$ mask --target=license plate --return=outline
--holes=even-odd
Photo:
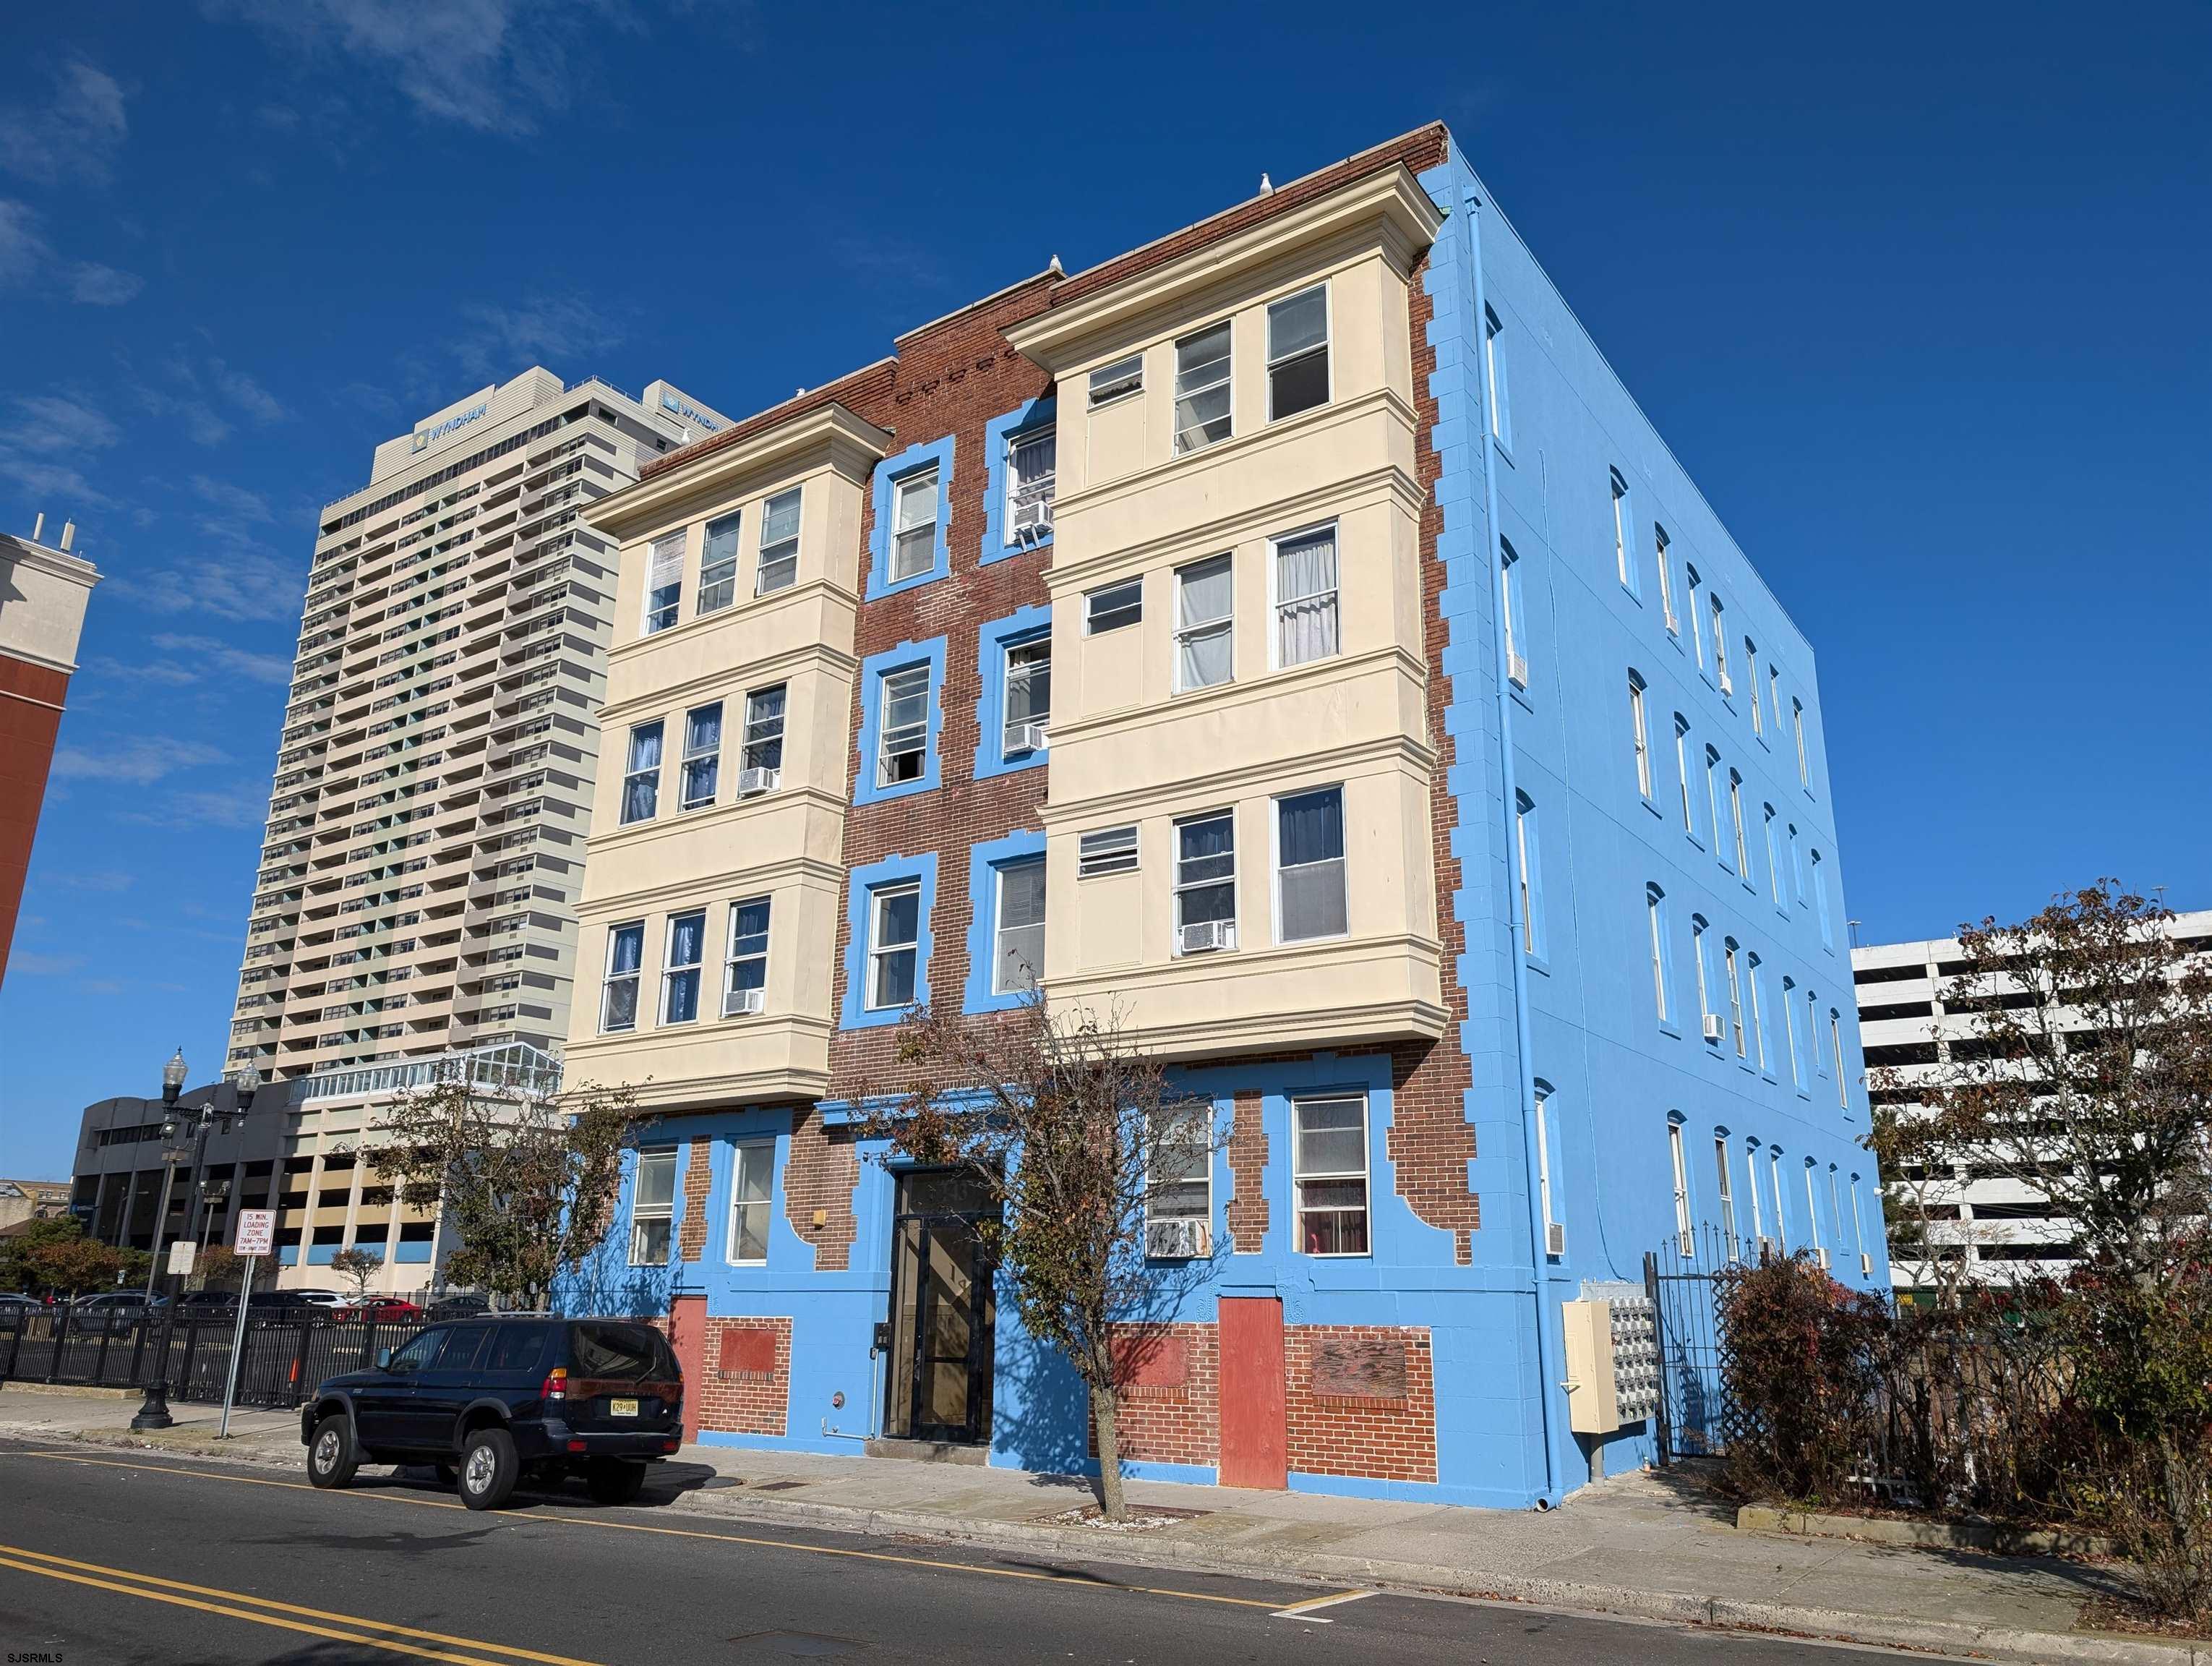
[[[609,1416],[622,1418],[635,1418],[640,1414],[640,1402],[635,1398],[615,1398],[609,1401]]]

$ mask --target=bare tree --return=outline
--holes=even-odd
[[[367,1301],[368,1285],[383,1266],[383,1257],[358,1246],[340,1250],[329,1263],[331,1272],[342,1281],[353,1304],[358,1306]]]
[[[546,1307],[557,1282],[574,1271],[605,1238],[618,1202],[623,1152],[632,1142],[634,1097],[629,1089],[587,1090],[554,1098],[451,1079],[408,1095],[385,1114],[377,1167],[398,1183],[406,1202],[421,1209],[441,1208],[459,1242],[444,1270],[453,1283],[477,1286],[527,1308]]]
[[[1148,1258],[1145,1241],[1148,1211],[1209,1158],[1217,1131],[1211,1100],[1174,1091],[1161,1064],[1133,1046],[1116,1015],[1054,1018],[1036,996],[1002,1020],[980,1024],[956,1014],[916,1010],[902,1021],[896,1057],[906,1079],[896,1092],[874,1099],[862,1133],[888,1142],[888,1158],[963,1170],[1004,1213],[985,1235],[1003,1286],[1028,1331],[1063,1356],[1085,1387],[1101,1469],[1101,1510],[1109,1520],[1125,1518],[1118,1426],[1122,1392],[1174,1309],[1176,1289],[1194,1276],[1193,1261]]]

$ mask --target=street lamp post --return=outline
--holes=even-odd
[[[188,1243],[197,1239],[202,1199],[202,1172],[206,1140],[219,1119],[227,1126],[228,1117],[217,1110],[213,1099],[185,1114],[191,1118],[188,1130],[176,1111],[177,1100],[188,1072],[180,1048],[163,1068],[164,1156],[171,1173],[189,1151],[191,1165],[183,1238]],[[173,1423],[166,1400],[167,1366],[176,1313],[183,1292],[183,1274],[170,1274],[168,1299],[164,1307],[143,1389],[142,1406],[130,1425],[134,1432],[167,1428]],[[242,1117],[248,1112],[259,1084],[258,1072],[249,1063],[234,1079],[237,1113]],[[160,1230],[166,1222],[166,1208],[157,1220],[155,1238],[155,1271],[159,1270],[162,1251]]]

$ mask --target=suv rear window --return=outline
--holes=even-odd
[[[542,1359],[546,1331],[541,1325],[525,1323],[507,1323],[494,1329],[494,1344],[485,1368],[494,1371],[526,1371],[537,1369]]]
[[[574,1322],[569,1328],[572,1370],[580,1377],[639,1380],[659,1373],[665,1346],[657,1332],[643,1326],[600,1322]]]

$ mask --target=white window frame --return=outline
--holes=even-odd
[[[1236,431],[1234,416],[1234,334],[1231,320],[1225,318],[1185,333],[1173,343],[1175,363],[1171,416],[1173,429],[1173,453],[1178,457],[1188,455],[1234,437]],[[1188,435],[1201,433],[1207,422],[1186,426],[1181,412],[1186,401],[1224,386],[1230,391],[1225,417],[1228,426],[1226,431],[1215,438],[1187,441]],[[1218,331],[1223,335],[1226,346],[1220,358],[1196,367],[1200,372],[1210,373],[1213,366],[1219,366],[1219,374],[1206,380],[1186,385],[1182,360],[1183,348]]]
[[[1317,1259],[1371,1259],[1373,1253],[1373,1223],[1371,1111],[1365,1092],[1355,1093],[1316,1093],[1293,1096],[1291,1102],[1291,1128],[1292,1147],[1292,1234],[1297,1254]],[[1303,1204],[1303,1187],[1308,1183],[1341,1183],[1356,1179],[1362,1184],[1364,1200],[1358,1212],[1362,1216],[1366,1248],[1355,1250],[1308,1250],[1304,1248],[1303,1219],[1309,1212]],[[1304,1165],[1301,1110],[1308,1105],[1348,1103],[1356,1098],[1361,1107],[1361,1167],[1358,1171],[1307,1170]],[[1351,1211],[1331,1206],[1312,1213],[1342,1214]]]
[[[1334,792],[1337,796],[1340,834],[1346,826],[1342,784],[1331,784],[1277,795],[1270,800],[1273,906],[1272,926],[1277,944],[1317,942],[1338,939],[1350,936],[1348,876],[1348,839],[1341,841],[1339,856],[1310,863],[1285,866],[1281,858],[1281,818],[1285,802]],[[1340,884],[1343,891],[1346,926],[1344,931],[1291,937],[1286,934],[1282,898],[1284,876],[1293,869],[1328,867],[1332,860],[1339,869]]]
[[[1306,286],[1267,302],[1263,317],[1264,338],[1269,423],[1333,404],[1333,302],[1330,286],[1326,281]],[[1322,295],[1322,331],[1319,343],[1279,356],[1275,352],[1273,325],[1276,308],[1300,300],[1317,290]],[[1317,356],[1323,360],[1324,389],[1322,399],[1286,414],[1276,410],[1275,383],[1277,372]]]
[[[1551,1090],[1539,1087],[1533,1095],[1537,1152],[1537,1177],[1541,1217],[1548,1242],[1549,1230],[1558,1223],[1554,1203],[1549,1125]]]
[[[1740,773],[1732,768],[1729,772],[1729,792],[1738,876],[1748,880],[1750,877],[1747,846],[1742,803],[1742,783]]]
[[[695,617],[721,611],[734,604],[742,529],[742,510],[708,520],[702,531],[702,559],[694,611]],[[716,572],[720,563],[709,560],[717,528],[728,527],[730,536],[726,572]],[[718,591],[721,593],[720,599],[709,599]]]
[[[1778,812],[1772,805],[1765,803],[1763,806],[1764,821],[1763,833],[1769,868],[1771,897],[1778,909],[1784,908],[1784,898],[1781,883],[1782,871],[1774,830]]]
[[[1647,884],[1646,891],[1652,967],[1658,1020],[1663,1024],[1671,1022],[1670,995],[1666,960],[1664,891],[1655,884]]]
[[[1516,687],[1526,691],[1529,677],[1527,657],[1519,642],[1520,610],[1516,605],[1519,587],[1516,571],[1519,557],[1510,544],[1501,538],[1499,573],[1501,619],[1508,679]]]
[[[796,582],[804,512],[803,487],[794,487],[769,497],[761,507],[760,542],[757,551],[755,596],[764,596],[791,587]],[[792,500],[790,537],[770,542],[769,538],[781,505]],[[770,575],[788,564],[789,575],[770,584]]]
[[[1732,1158],[1725,1133],[1716,1133],[1714,1142],[1717,1190],[1717,1200],[1720,1215],[1719,1223],[1731,1260],[1738,1256],[1738,1243],[1731,1174]]]
[[[1052,663],[1051,637],[1047,635],[1002,645],[1000,657],[1001,733],[1000,759],[1048,751]],[[1025,688],[1036,682],[1037,666],[1042,666],[1047,694],[1043,708],[1018,721],[1013,713],[1014,692],[1018,681]],[[1022,739],[1018,730],[1033,725],[1045,736],[1034,749],[1017,743]],[[1016,655],[1030,656],[1018,667]]]
[[[1745,970],[1747,981],[1753,1031],[1755,1037],[1757,1065],[1763,1073],[1771,1069],[1768,1025],[1759,986],[1764,968],[1762,959],[1756,952],[1747,952]]]
[[[929,706],[933,667],[925,661],[884,671],[878,678],[876,787],[879,790],[910,786],[923,780],[927,775],[929,744]],[[921,714],[917,723],[894,729],[890,720],[896,683],[902,690],[915,677],[921,678]],[[912,754],[921,760],[912,777],[896,777],[892,772],[894,760]],[[893,751],[892,741],[895,734],[902,739],[918,734],[919,747]]]
[[[1689,763],[1690,727],[1680,714],[1676,714],[1674,723],[1679,777],[1680,783],[1682,823],[1686,836],[1694,840],[1697,835]]]
[[[1670,540],[1662,525],[1654,522],[1655,550],[1664,624],[1668,633],[1679,639],[1680,623],[1675,606],[1669,558]]]
[[[1005,491],[1002,510],[1003,542],[1006,547],[1016,547],[1022,542],[1015,526],[1016,511],[1024,502],[1041,501],[1049,505],[1054,501],[1056,488],[1056,426],[1047,425],[1006,436],[1002,467]],[[1030,490],[1025,500],[1018,462],[1022,453],[1043,446],[1053,448],[1052,466],[1047,468],[1038,480],[1027,483]],[[1048,527],[1051,518],[1048,513],[1044,522]]]
[[[918,877],[884,883],[870,890],[868,898],[869,929],[866,969],[865,1009],[874,1012],[902,1010],[912,1001],[895,1003],[880,1001],[883,964],[899,953],[911,953],[915,964],[914,990],[921,990],[921,888]],[[885,903],[908,894],[916,898],[915,937],[909,941],[887,945],[882,933]]]
[[[1535,814],[1535,804],[1526,793],[1516,794],[1515,824],[1518,892],[1523,923],[1522,944],[1525,955],[1540,955],[1542,939],[1537,918],[1535,874],[1532,860],[1530,824]]]
[[[634,1266],[665,1266],[676,1250],[673,1226],[678,1148],[673,1146],[641,1148],[638,1153],[632,1177],[629,1264]],[[665,1162],[668,1178],[668,1201],[647,1205],[641,1201],[647,1164]],[[642,1257],[644,1226],[665,1222],[668,1251],[659,1262]]]
[[[1030,985],[1007,988],[1000,981],[1006,954],[1008,930],[1030,930],[1029,927],[1009,927],[1006,922],[1006,879],[1011,872],[1044,873],[1044,858],[1037,856],[995,864],[993,867],[993,894],[991,988],[994,995],[1024,994],[1042,984],[1044,934],[1048,927],[1049,903],[1048,891],[1044,901],[1044,915],[1036,923],[1039,946]]]
[[[658,1023],[659,1027],[700,1023],[703,986],[706,909],[695,908],[665,916],[664,933],[664,951]],[[673,960],[678,923],[696,918],[698,921],[699,958],[678,964]],[[670,1015],[672,993],[678,978],[688,971],[694,979],[692,1016],[687,1019],[674,1019]]]
[[[1743,641],[1746,660],[1746,675],[1750,694],[1749,704],[1754,736],[1764,737],[1765,729],[1760,694],[1759,670],[1757,648],[1753,640],[1747,636]]]
[[[1138,826],[1133,824],[1124,826],[1096,830],[1079,835],[1077,879],[1081,880],[1138,871],[1139,865],[1139,835]]]
[[[1770,1147],[1768,1154],[1776,1215],[1774,1237],[1778,1250],[1786,1254],[1788,1250],[1786,1230],[1786,1210],[1781,1167],[1783,1154],[1779,1147]]]
[[[642,918],[609,926],[603,958],[602,997],[600,1006],[599,1034],[626,1034],[637,1031],[641,1012],[643,936],[646,921]],[[617,982],[626,982],[631,986],[631,1018],[628,1025],[614,1025],[608,1022],[608,997]],[[614,970],[617,945],[623,933],[634,931],[637,933],[637,970],[619,975]]]
[[[887,582],[899,583],[920,577],[933,569],[939,531],[941,465],[933,463],[897,477],[891,485],[891,524],[887,562]],[[919,566],[902,571],[902,554],[912,544],[924,549],[924,558]],[[908,519],[908,504],[919,501],[927,502],[927,514],[925,519]]]
[[[725,1261],[730,1266],[766,1266],[769,1260],[769,1243],[774,1215],[774,1177],[775,1143],[772,1138],[732,1140],[730,1182],[730,1208],[726,1226]],[[738,1253],[741,1222],[750,1210],[760,1211],[762,1253],[756,1256],[743,1256]],[[767,1168],[767,1183],[764,1195],[754,1200],[744,1197],[742,1183],[750,1162],[758,1162]]]
[[[1673,1186],[1673,1194],[1679,1254],[1686,1257],[1694,1254],[1694,1224],[1687,1177],[1682,1124],[1670,1117],[1667,1123]]]
[[[1758,1184],[1757,1159],[1760,1150],[1754,1140],[1747,1144],[1744,1152],[1748,1194],[1752,1207],[1752,1231],[1750,1240],[1755,1250],[1767,1236],[1764,1217],[1764,1206]]]
[[[1704,952],[1704,939],[1709,927],[1701,916],[1692,915],[1692,929],[1700,1021],[1699,1036],[1702,1040],[1705,1021],[1717,1016],[1711,1006],[1708,972]]]
[[[740,775],[747,769],[760,769],[773,771],[780,786],[785,734],[788,721],[790,693],[788,683],[777,683],[746,691],[739,764]],[[756,702],[781,690],[783,696],[782,709],[773,716],[756,711]],[[770,746],[775,747],[775,761],[773,764],[754,763],[756,755]],[[769,723],[774,725],[773,733],[767,733]]]
[[[1789,1054],[1793,1086],[1803,1090],[1805,1063],[1800,1051],[1795,1018],[1795,984],[1792,979],[1784,976],[1781,988],[1781,1000],[1785,1019],[1785,1042]]]
[[[1846,1110],[1850,1108],[1849,1082],[1841,1041],[1839,1009],[1832,1006],[1829,1010],[1829,1024],[1835,1067],[1835,1078],[1838,1087],[1839,1107]]]
[[[1694,566],[1686,563],[1685,573],[1686,596],[1686,611],[1690,622],[1695,665],[1702,671],[1706,664],[1702,621],[1699,612],[1701,580]]]
[[[1267,569],[1271,624],[1269,647],[1271,669],[1281,670],[1340,655],[1343,651],[1341,611],[1341,547],[1337,522],[1331,521],[1268,538]],[[1285,546],[1300,546],[1325,538],[1330,545],[1330,585],[1309,595],[1286,598],[1282,594],[1282,554]],[[1300,607],[1316,607],[1325,600],[1331,622],[1330,634],[1334,645],[1328,653],[1291,660],[1285,653],[1285,634],[1290,610]]]
[[[1148,1146],[1145,1219],[1147,1225],[1155,1220],[1196,1220],[1205,1224],[1210,1237],[1213,1212],[1213,1187],[1212,1152],[1210,1140],[1203,1151],[1188,1153],[1194,1160],[1191,1173],[1174,1178],[1164,1177],[1156,1165],[1166,1146],[1156,1125]],[[1155,1207],[1156,1195],[1163,1187],[1204,1188],[1204,1202],[1196,1209],[1182,1207],[1163,1210]],[[1187,1115],[1181,1108],[1165,1113],[1182,1122]]]
[[[684,751],[679,759],[678,812],[711,807],[719,795],[722,721],[725,702],[717,700],[685,710],[683,731]],[[711,749],[695,751],[692,746],[693,718],[711,709],[715,714],[715,742]],[[695,800],[690,795],[693,770],[703,763],[709,767],[709,785],[705,797]]]
[[[1210,889],[1225,883],[1231,889],[1231,908],[1228,917],[1232,926],[1232,947],[1235,923],[1241,915],[1240,866],[1236,811],[1234,806],[1177,818],[1171,824],[1171,932],[1175,955],[1181,956],[1184,925],[1183,899],[1187,892]],[[1229,873],[1225,878],[1185,880],[1182,877],[1184,860],[1180,845],[1183,829],[1218,820],[1226,820],[1230,829]]]
[[[1808,1158],[1804,1165],[1808,1220],[1810,1231],[1810,1246],[1814,1250],[1817,1260],[1824,1246],[1818,1218],[1816,1175],[1816,1164]]]
[[[1236,569],[1232,553],[1222,552],[1181,565],[1174,569],[1176,615],[1171,649],[1175,663],[1175,690],[1179,694],[1229,685],[1236,681],[1235,605]],[[1229,609],[1224,614],[1194,621],[1185,617],[1185,600],[1191,575],[1202,569],[1225,568],[1228,574]],[[1229,642],[1228,669],[1219,681],[1188,684],[1182,680],[1185,643],[1219,635]]]
[[[629,727],[626,741],[623,774],[621,784],[617,824],[625,827],[657,818],[659,779],[665,751],[666,720],[656,719]],[[647,731],[658,731],[659,739],[655,761],[649,768],[631,768],[630,760],[635,755],[639,737]],[[635,816],[629,813],[632,783],[650,778],[653,800],[647,808]]]
[[[1645,686],[1640,678],[1632,670],[1628,676],[1632,741],[1638,793],[1647,802],[1652,798],[1653,779],[1647,723]]]
[[[1801,784],[1809,792],[1809,763],[1805,733],[1804,710],[1802,701],[1793,696],[1792,702],[1793,720],[1796,758]]]
[[[1143,580],[1139,577],[1098,587],[1085,593],[1085,637],[1101,635],[1141,623],[1143,614]],[[1124,592],[1133,593],[1133,602],[1119,602],[1103,611],[1112,617],[1127,613],[1127,617],[1115,617],[1113,622],[1102,626],[1097,623],[1102,599],[1120,597]]]
[[[1145,355],[1140,351],[1090,371],[1087,380],[1087,408],[1095,410],[1141,393],[1144,389]]]
[[[689,532],[688,526],[663,535],[649,543],[643,590],[641,635],[650,635],[674,627],[680,620],[682,579]],[[668,597],[664,603],[655,605],[656,594]],[[672,562],[673,580],[665,578]],[[656,586],[655,578],[665,580]]]
[[[774,913],[772,895],[765,895],[734,899],[727,907],[726,966],[721,1008],[721,1017],[745,1016],[730,1012],[730,1001],[737,991],[737,978],[739,967],[758,962],[761,973],[760,988],[765,1003],[769,952],[769,937],[773,930]],[[768,929],[760,933],[760,948],[740,952],[738,927],[744,909],[757,905],[769,911]]]
[[[1738,1058],[1747,1059],[1749,1055],[1748,1039],[1741,989],[1741,969],[1739,962],[1740,948],[1734,938],[1723,938],[1724,976],[1729,1004],[1730,1029]]]
[[[1726,627],[1724,605],[1717,592],[1710,592],[1708,597],[1712,635],[1716,678],[1723,696],[1732,695],[1733,688],[1726,650]]]
[[[1632,508],[1629,488],[1618,469],[1609,470],[1612,514],[1616,544],[1617,575],[1620,586],[1634,595],[1638,589],[1632,540]]]
[[[1499,342],[1505,330],[1494,311],[1485,305],[1485,364],[1492,435],[1510,454],[1512,444],[1509,394],[1509,366]]]

